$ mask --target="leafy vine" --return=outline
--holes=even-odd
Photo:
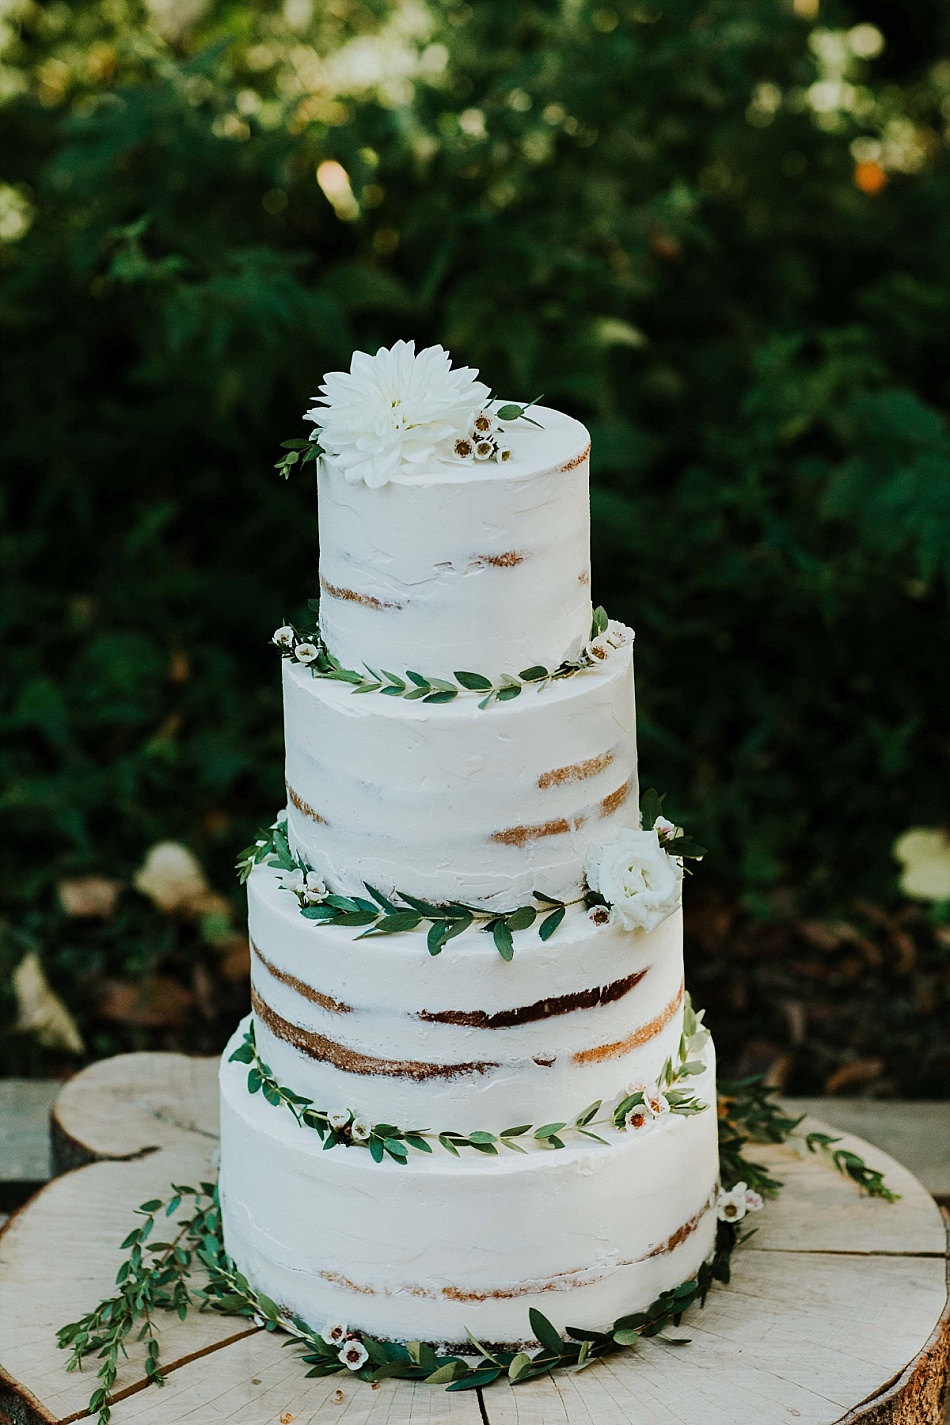
[[[297,895],[302,916],[319,924],[360,929],[359,939],[412,931],[427,922],[427,948],[431,956],[439,955],[449,941],[474,925],[491,934],[498,953],[506,962],[514,958],[514,933],[531,928],[537,921],[539,938],[546,942],[560,926],[569,905],[584,904],[590,912],[599,907],[609,919],[609,904],[602,895],[589,889],[577,901],[565,902],[538,891],[532,893],[537,905],[526,905],[499,912],[455,902],[436,904],[397,890],[390,897],[364,882],[365,896],[348,896],[330,892],[318,874],[291,850],[286,828],[286,812],[282,812],[271,826],[260,830],[255,842],[240,852],[235,867],[240,883],[244,885],[255,866],[266,862],[285,875],[284,887]],[[671,823],[665,823],[666,829],[659,831],[661,847],[672,857],[701,860],[706,850]],[[662,819],[663,797],[651,788],[642,795],[641,818],[644,826],[655,828]]]
[[[345,668],[326,647],[317,622],[305,629],[287,623],[277,630],[271,640],[280,650],[283,658],[307,667],[312,676],[350,684],[353,693],[374,693],[435,704],[452,703],[461,693],[480,693],[479,708],[484,709],[494,702],[503,703],[518,697],[527,686],[543,687],[596,666],[613,651],[632,639],[632,632],[611,621],[601,606],[594,611],[589,643],[577,657],[563,662],[552,670],[538,664],[522,670],[518,675],[504,674],[494,678],[482,673],[458,670],[450,680],[410,671],[398,674],[364,665],[364,672]],[[319,600],[311,599],[307,605],[315,615],[319,613]]]
[[[556,1121],[541,1126],[515,1125],[496,1134],[482,1129],[466,1134],[453,1130],[403,1129],[388,1123],[372,1124],[349,1109],[330,1110],[314,1108],[312,1100],[280,1085],[258,1051],[253,1021],[229,1061],[248,1065],[247,1089],[252,1095],[259,1092],[270,1105],[288,1109],[300,1125],[317,1132],[326,1150],[338,1146],[367,1148],[376,1163],[387,1157],[406,1164],[410,1149],[432,1154],[434,1142],[457,1157],[462,1147],[493,1156],[502,1148],[525,1153],[524,1139],[540,1149],[564,1149],[567,1138],[581,1136],[606,1145],[607,1141],[593,1130],[597,1127],[644,1132],[667,1113],[691,1117],[707,1108],[684,1084],[706,1069],[703,1059],[690,1059],[690,1054],[699,1051],[709,1036],[686,996],[682,1033],[676,1063],[668,1058],[655,1085],[639,1087],[621,1097],[601,1118],[597,1117],[605,1103],[598,1099],[570,1121]]]
[[[146,1341],[145,1377],[150,1384],[164,1384],[154,1312],[173,1309],[183,1321],[193,1306],[245,1318],[267,1331],[283,1331],[301,1352],[310,1377],[350,1372],[371,1383],[392,1377],[443,1385],[455,1391],[487,1386],[504,1377],[514,1386],[564,1368],[579,1368],[678,1326],[685,1311],[697,1303],[703,1305],[713,1282],[729,1282],[732,1253],[749,1235],[733,1221],[719,1220],[714,1254],[690,1280],[660,1294],[645,1310],[621,1316],[605,1331],[568,1327],[563,1337],[541,1312],[529,1310],[530,1329],[540,1346],[534,1353],[493,1351],[471,1337],[473,1356],[439,1355],[423,1342],[385,1342],[341,1325],[318,1332],[296,1316],[283,1313],[271,1299],[253,1289],[224,1251],[218,1195],[216,1185],[204,1182],[198,1187],[174,1186],[170,1200],[150,1199],[136,1210],[142,1221],[122,1244],[131,1251],[117,1273],[116,1292],[93,1310],[57,1333],[59,1347],[70,1350],[67,1370],[81,1369],[84,1359],[93,1353],[101,1360],[88,1409],[98,1415],[98,1425],[109,1425],[109,1395],[117,1377],[118,1361],[133,1333]],[[799,1120],[790,1119],[772,1100],[775,1092],[754,1079],[728,1086],[719,1106],[720,1172],[724,1189],[739,1189],[743,1184],[774,1198],[782,1184],[743,1152],[750,1142],[781,1143],[795,1135]],[[804,1139],[811,1151],[824,1153],[832,1164],[868,1194],[891,1201],[896,1197],[877,1172],[825,1134],[808,1134]],[[158,1221],[175,1217],[185,1199],[193,1199],[191,1215],[177,1221],[171,1242],[151,1240]],[[681,1337],[660,1336],[669,1345],[689,1344]],[[196,1268],[205,1275],[202,1286],[192,1281]]]

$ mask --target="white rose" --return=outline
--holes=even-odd
[[[318,658],[318,650],[313,643],[305,642],[296,645],[293,651],[294,655],[298,662],[305,664],[309,664]]]
[[[296,636],[294,630],[291,626],[285,625],[277,629],[272,637],[272,642],[276,645],[282,647],[290,647],[293,643]]]
[[[653,930],[674,911],[679,902],[682,871],[681,866],[662,849],[656,832],[626,828],[611,842],[591,847],[588,852],[586,871],[588,885],[603,896],[611,906],[611,917],[626,930]]]

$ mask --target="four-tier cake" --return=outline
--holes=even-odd
[[[319,1330],[328,1320],[382,1338],[465,1348],[469,1332],[482,1341],[518,1347],[531,1341],[527,1310],[536,1306],[560,1326],[600,1328],[693,1276],[713,1250],[718,1166],[713,1047],[684,994],[680,899],[687,841],[648,796],[640,824],[631,633],[591,608],[587,430],[574,418],[538,405],[503,404],[437,348],[419,354],[405,342],[329,377],[313,413],[315,440],[299,455],[318,453],[320,626],[277,630],[283,661],[287,808],[247,856],[253,1010],[222,1057],[221,1193],[226,1249],[254,1288]]]

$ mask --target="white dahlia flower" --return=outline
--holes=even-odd
[[[592,846],[588,851],[586,873],[588,885],[603,896],[611,908],[611,919],[627,930],[653,930],[674,911],[679,901],[682,867],[662,848],[656,831],[624,828],[612,842]]]
[[[315,406],[305,416],[315,423],[321,447],[350,483],[364,482],[371,488],[382,487],[401,471],[410,470],[431,461],[443,441],[469,431],[490,393],[471,368],[452,369],[448,353],[440,346],[429,347],[416,354],[414,342],[401,341],[370,356],[360,351],[353,354],[350,371],[328,373]]]

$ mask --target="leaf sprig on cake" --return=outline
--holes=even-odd
[[[410,1149],[431,1154],[435,1143],[456,1157],[463,1148],[495,1157],[501,1148],[524,1153],[527,1145],[553,1151],[567,1146],[567,1140],[583,1137],[605,1145],[609,1142],[594,1131],[599,1126],[639,1136],[654,1129],[667,1114],[693,1116],[707,1108],[690,1087],[691,1080],[705,1071],[705,1059],[690,1057],[701,1052],[709,1036],[686,994],[683,1029],[676,1060],[667,1058],[656,1083],[639,1085],[606,1109],[603,1099],[595,1101],[572,1119],[540,1125],[517,1125],[494,1133],[484,1129],[465,1133],[452,1129],[436,1131],[416,1128],[406,1129],[387,1123],[373,1124],[349,1108],[317,1109],[311,1099],[280,1085],[258,1050],[253,1019],[229,1061],[248,1065],[247,1089],[251,1095],[258,1093],[272,1106],[288,1109],[301,1126],[317,1132],[326,1150],[340,1146],[367,1149],[376,1163],[387,1157],[399,1163],[407,1163]]]
[[[616,650],[633,641],[633,631],[610,619],[601,606],[593,614],[590,638],[579,654],[552,669],[540,664],[527,667],[516,675],[506,673],[498,675],[462,670],[455,671],[450,678],[433,676],[412,670],[397,673],[364,665],[363,671],[345,668],[326,647],[317,623],[299,628],[289,623],[277,628],[271,640],[280,650],[283,657],[310,670],[312,676],[348,684],[354,693],[377,693],[406,700],[437,704],[448,703],[467,693],[479,694],[479,708],[514,700],[528,687],[542,688],[597,666]],[[309,600],[308,607],[316,614],[319,610],[319,600]]]

